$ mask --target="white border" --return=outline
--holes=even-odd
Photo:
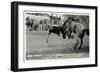
[[[19,30],[18,32],[19,34],[18,39],[19,37],[18,42],[19,40],[18,45],[19,45],[18,48],[18,68],[28,68],[43,67],[58,66],[62,66],[66,65],[67,66],[74,65],[78,65],[91,64],[95,64],[95,10],[91,9],[85,9],[73,8],[69,8],[53,7],[37,6],[31,6],[23,5],[19,5],[18,10],[19,8],[18,13],[18,19],[19,23],[18,21]],[[24,37],[23,33],[24,35],[23,31],[24,33],[24,29],[23,25],[24,27],[23,19],[24,21],[23,16],[23,11],[25,10],[41,11],[45,11],[60,12],[69,12],[69,11],[73,13],[78,13],[76,12],[81,13],[90,14],[90,26],[89,24],[90,28],[90,39],[88,40],[92,41],[90,43],[90,56],[89,58],[69,59],[58,59],[52,60],[54,59],[50,60],[34,60],[26,62],[23,61],[24,52],[23,49],[24,48],[26,47],[24,46],[23,45],[25,41],[23,40],[24,38],[22,37]]]

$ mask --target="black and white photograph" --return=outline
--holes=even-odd
[[[35,60],[52,59],[60,59],[77,58],[85,58],[89,57],[89,25],[89,14],[73,13],[54,12],[42,12],[30,11],[26,10],[25,12],[24,10],[24,19],[25,33],[27,34],[23,35],[27,37],[23,40],[26,40],[26,44],[23,45],[26,45],[26,60]]]
[[[97,7],[95,6],[86,6],[61,4],[38,3],[24,2],[12,2],[11,9],[11,34],[11,70],[14,71],[24,71],[37,70],[56,69],[70,68],[87,67],[92,67],[97,66]]]

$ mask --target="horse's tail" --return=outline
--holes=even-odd
[[[89,29],[84,29],[83,31],[84,35],[86,33],[88,36],[89,34]]]
[[[81,32],[83,33],[78,36],[79,37],[84,38],[85,34],[86,33],[89,37],[89,29],[85,29]]]

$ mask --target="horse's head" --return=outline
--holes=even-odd
[[[70,27],[63,26],[62,29],[61,33],[62,31],[62,35],[63,39],[66,39],[66,34],[69,38],[69,35],[68,34],[70,29],[68,28]]]
[[[69,19],[65,21],[63,25],[63,32],[62,36],[64,40],[65,39],[67,34],[68,38],[70,38],[70,32],[72,31],[71,26],[73,20],[74,22],[74,19],[72,18],[67,18]]]

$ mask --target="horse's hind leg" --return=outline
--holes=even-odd
[[[79,38],[78,40],[77,38],[76,43],[73,49],[76,49],[79,43]]]
[[[78,49],[81,49],[83,43],[83,39],[85,34],[86,29],[84,32],[84,30],[81,32],[83,33],[78,36],[80,39],[80,45]]]
[[[77,49],[81,49],[83,42],[83,38],[80,38],[80,43],[81,41],[79,48]]]
[[[49,36],[51,33],[49,31],[46,42],[48,43],[48,40]]]

